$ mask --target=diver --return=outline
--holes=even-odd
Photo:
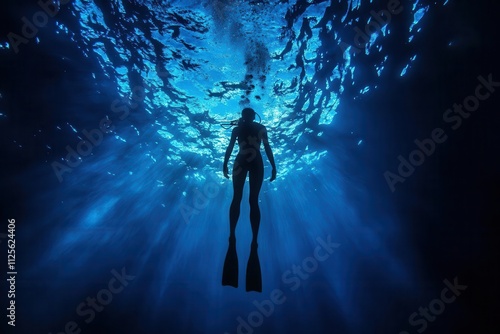
[[[266,127],[254,121],[256,113],[252,108],[244,108],[242,112],[242,116],[237,123],[233,121],[229,125],[237,125],[232,131],[230,142],[225,154],[223,169],[224,176],[229,179],[228,162],[234,147],[236,140],[238,140],[239,150],[234,163],[232,171],[233,188],[234,194],[229,213],[230,225],[229,247],[225,259],[223,272],[222,285],[238,287],[238,261],[236,251],[236,242],[235,231],[240,212],[240,205],[242,198],[245,181],[248,173],[250,188],[249,192],[250,212],[250,218],[252,234],[251,252],[247,266],[246,277],[246,291],[255,291],[262,292],[261,272],[257,249],[257,240],[261,217],[258,202],[258,198],[264,175],[264,167],[259,145],[264,144],[265,151],[272,168],[271,182],[276,179],[276,167],[272,151],[270,146]]]

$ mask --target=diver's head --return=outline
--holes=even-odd
[[[251,122],[255,120],[255,118],[256,112],[251,108],[244,108],[242,111],[242,120],[246,122]]]

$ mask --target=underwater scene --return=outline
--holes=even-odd
[[[289,0],[45,0],[10,2],[6,6],[0,43],[0,120],[2,167],[0,250],[2,259],[2,333],[232,333],[471,333],[471,327],[484,334],[496,326],[491,318],[498,285],[488,287],[479,283],[497,276],[495,239],[499,228],[490,229],[499,212],[487,213],[486,205],[496,205],[499,165],[493,144],[498,136],[493,116],[500,75],[493,68],[495,38],[484,37],[496,28],[492,1],[480,5],[458,0]]]

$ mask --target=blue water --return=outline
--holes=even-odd
[[[353,121],[338,121],[340,110],[347,113],[351,101],[373,94],[388,81],[411,75],[420,51],[413,46],[433,10],[442,10],[447,1],[413,1],[402,6],[401,13],[392,15],[393,23],[379,27],[360,48],[355,45],[356,30],[376,21],[369,11],[387,9],[387,2],[361,1],[119,1],[73,1],[53,22],[54,29],[35,40],[42,48],[52,33],[71,51],[45,50],[80,75],[63,82],[73,92],[81,90],[81,100],[66,104],[67,116],[59,118],[46,142],[44,162],[27,170],[24,181],[36,185],[28,215],[35,224],[19,238],[33,247],[25,263],[23,283],[30,286],[22,312],[31,319],[25,327],[58,334],[69,321],[75,321],[84,333],[237,333],[240,319],[256,325],[238,332],[273,333],[363,333],[380,327],[397,333],[408,317],[406,311],[399,314],[398,304],[417,298],[413,287],[420,278],[419,259],[405,239],[407,231],[392,207],[389,190],[371,182],[371,170],[357,162],[368,142]],[[222,176],[222,160],[231,132],[219,126],[220,121],[237,119],[242,107],[253,106],[268,129],[278,169],[278,179],[270,184],[270,166],[265,159],[265,179],[260,196],[261,220],[259,251],[263,280],[263,293],[244,292],[245,267],[250,251],[249,203],[244,199],[237,229],[240,288],[221,287],[222,267],[228,243],[232,184]],[[76,311],[79,304],[108,286],[113,270],[123,270],[135,278],[89,323]],[[103,120],[111,127],[87,155],[80,155],[69,168],[65,156],[85,139],[84,131],[98,130]],[[296,266],[307,263],[320,243],[317,238],[336,244],[335,250],[306,275],[289,273]],[[260,321],[254,301],[270,300],[275,289],[281,290],[285,299]],[[404,63],[394,61],[391,51],[399,47],[398,59],[406,59]],[[86,110],[90,100],[100,108]]]

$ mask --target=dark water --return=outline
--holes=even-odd
[[[444,120],[445,111],[474,93],[482,78],[500,78],[495,69],[496,28],[491,1],[473,5],[460,1],[318,1],[74,1],[45,9],[54,17],[44,16],[40,4],[14,1],[6,7],[1,44],[0,128],[2,136],[2,219],[16,218],[17,291],[16,327],[6,326],[8,333],[362,333],[439,333],[486,332],[496,326],[492,319],[498,293],[496,254],[498,184],[496,93],[492,93],[471,116]],[[261,220],[259,248],[263,293],[244,292],[244,280],[251,239],[248,200],[243,201],[237,231],[240,288],[221,287],[222,268],[229,237],[228,211],[232,196],[232,183],[222,177],[222,160],[231,134],[219,123],[238,118],[242,107],[253,106],[268,129],[278,169],[278,179],[270,184],[271,167],[265,159],[265,179],[260,196]],[[400,182],[392,182],[387,172],[398,174],[399,156],[409,161],[418,141],[426,141],[437,127],[441,129],[441,142]],[[442,311],[433,302],[455,277],[468,288]],[[436,311],[432,321],[420,313],[409,323],[412,313],[429,306]],[[0,235],[5,255],[7,239]]]

